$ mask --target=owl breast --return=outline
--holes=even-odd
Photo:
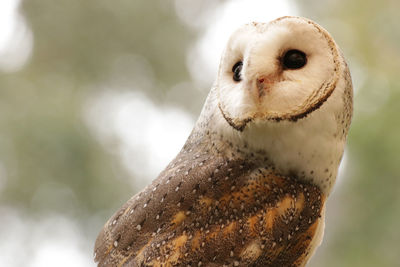
[[[184,149],[153,184],[126,203],[109,221],[97,240],[96,251],[100,266],[301,266],[307,257],[311,242],[316,232],[324,199],[319,189],[313,185],[298,181],[294,178],[277,175],[271,166],[262,166],[248,159],[236,159],[223,156],[210,156],[209,153]]]

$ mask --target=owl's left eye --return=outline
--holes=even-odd
[[[297,50],[291,50],[287,51],[283,57],[283,58],[282,62],[285,69],[290,69],[294,70],[295,69],[299,69],[303,67],[307,62],[307,58],[305,53],[301,51]]]
[[[234,65],[232,69],[233,75],[233,80],[239,82],[237,81],[241,81],[241,73],[243,65],[243,63],[244,62],[240,61],[238,62]]]

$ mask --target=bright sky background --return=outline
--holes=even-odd
[[[23,67],[29,59],[33,48],[33,36],[31,30],[28,28],[24,18],[19,14],[18,9],[20,4],[20,0],[1,0],[0,3],[0,71],[9,72],[17,71]]]

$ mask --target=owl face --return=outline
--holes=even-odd
[[[296,120],[305,116],[323,104],[332,93],[338,81],[341,66],[339,58],[338,48],[328,33],[315,23],[303,18],[291,17],[283,17],[267,24],[255,23],[246,25],[236,31],[230,39],[222,57],[217,82],[219,107],[225,119],[237,130],[243,130],[248,122],[266,121]]]

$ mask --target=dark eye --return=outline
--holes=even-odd
[[[307,58],[305,53],[301,51],[297,50],[290,50],[286,52],[283,58],[283,67],[287,69],[298,69],[303,67],[307,62]]]
[[[238,62],[234,65],[232,69],[233,75],[233,80],[239,82],[237,81],[241,81],[241,69],[242,71],[243,62],[240,61]]]

